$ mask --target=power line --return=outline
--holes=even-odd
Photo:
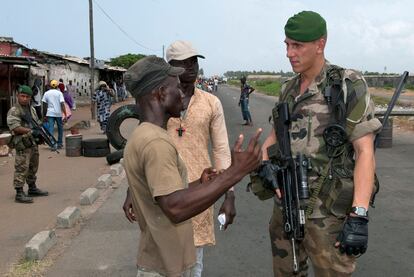
[[[142,44],[137,41],[122,28],[119,24],[115,22],[112,18],[99,4],[96,0],[93,0],[93,1],[101,11],[116,27],[126,36],[137,45],[150,51],[158,52],[160,50],[158,49],[153,49],[146,46]]]

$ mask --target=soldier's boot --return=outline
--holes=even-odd
[[[16,188],[16,191],[15,202],[20,203],[33,203],[33,198],[29,197],[24,193],[23,188]]]
[[[38,188],[37,188],[36,184],[29,184],[28,196],[34,197],[43,196],[48,196],[48,192],[47,191],[43,191]]]

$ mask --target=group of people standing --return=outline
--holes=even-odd
[[[288,104],[291,123],[289,128],[292,153],[302,153],[311,159],[312,167],[309,171],[309,183],[315,202],[306,218],[304,239],[298,242],[298,249],[294,249],[284,232],[281,199],[283,192],[274,180],[275,173],[269,162],[268,148],[277,143],[277,130],[273,129],[261,146],[258,139],[263,131],[259,128],[249,141],[247,148],[242,148],[244,137],[241,133],[230,151],[223,109],[218,98],[197,88],[195,84],[199,72],[198,58],[204,58],[188,41],[176,41],[167,48],[166,59],[150,56],[143,58],[129,68],[124,78],[127,89],[135,98],[140,110],[140,123],[129,139],[124,151],[125,168],[129,186],[123,207],[127,220],[138,222],[141,231],[137,257],[138,277],[179,277],[202,276],[204,247],[215,244],[212,206],[222,195],[226,195],[218,213],[225,215],[224,229],[228,227],[236,216],[234,186],[251,172],[258,172],[263,180],[263,187],[273,193],[275,205],[269,228],[273,257],[274,276],[307,276],[308,262],[311,262],[316,276],[351,276],[355,269],[356,258],[366,251],[368,242],[368,209],[374,189],[375,162],[373,141],[375,135],[381,128],[381,124],[374,116],[373,104],[364,79],[358,72],[332,65],[325,58],[324,50],[327,40],[326,22],[317,12],[303,11],[289,18],[284,28],[287,57],[296,75],[283,84],[279,101]],[[36,174],[39,156],[35,136],[26,119],[28,115],[38,121],[35,110],[30,105],[31,87],[20,86],[17,105],[9,111],[7,121],[14,135],[16,152],[16,172],[15,176],[16,202],[31,203],[31,197],[48,195],[36,187]],[[333,81],[341,83],[340,94],[345,87],[349,104],[337,97],[342,103],[345,140],[340,150],[333,155],[324,139],[325,130],[337,120],[330,102],[330,88]],[[62,114],[67,115],[63,93],[56,90],[60,83],[54,80],[42,99],[46,106],[43,110],[49,124],[62,123]],[[105,132],[112,90],[102,80],[94,97],[98,110],[98,121]],[[249,96],[254,90],[242,79],[240,103],[247,126],[253,123],[248,109]],[[335,207],[336,195],[341,195],[342,189],[350,189],[343,200],[345,205]],[[294,270],[292,266],[293,255],[296,250],[300,253],[298,258],[299,268]],[[27,196],[22,189],[25,182],[30,186]],[[59,135],[57,148],[62,143]],[[345,177],[341,172],[352,172]],[[209,150],[210,141],[212,146],[210,159]]]
[[[140,124],[129,139],[124,152],[125,166],[129,187],[123,208],[128,220],[138,222],[141,231],[137,262],[138,271],[137,276],[201,276],[203,260],[203,246],[214,244],[212,229],[212,205],[224,194],[226,199],[218,213],[225,215],[225,229],[231,224],[235,215],[235,197],[232,188],[251,172],[256,171],[262,180],[262,186],[274,195],[275,207],[269,227],[273,258],[274,276],[307,276],[308,262],[313,264],[315,276],[351,276],[355,268],[357,257],[366,251],[368,239],[368,208],[374,189],[374,177],[375,165],[373,139],[382,126],[373,113],[373,104],[362,75],[356,71],[332,65],[325,59],[324,50],[327,39],[326,21],[316,12],[304,11],[290,17],[285,26],[285,41],[287,54],[293,70],[297,75],[283,85],[279,101],[288,104],[291,123],[289,128],[292,153],[302,153],[311,159],[312,167],[309,171],[309,184],[315,203],[306,218],[304,239],[297,242],[297,249],[292,249],[291,241],[284,233],[281,199],[283,192],[274,180],[274,166],[269,168],[268,148],[276,143],[277,131],[273,129],[261,147],[258,140],[262,130],[258,129],[244,151],[242,147],[244,137],[240,134],[230,152],[221,103],[214,95],[203,93],[194,85],[198,69],[198,58],[204,58],[188,42],[176,41],[167,50],[167,62],[154,56],[143,58],[128,69],[125,75],[126,86],[136,99],[141,112]],[[340,122],[346,122],[344,143],[335,155],[330,155],[329,146],[324,141],[324,130],[336,122],[335,110],[331,106],[329,90],[332,79],[341,84],[338,94],[346,86],[347,98],[335,97],[343,104],[344,112]],[[253,122],[248,112],[248,98],[253,89],[242,79],[240,104],[247,126]],[[299,250],[298,269],[292,266],[294,252]],[[208,140],[212,142],[213,164],[208,157]],[[346,194],[346,199],[334,197],[346,189],[352,189]],[[352,172],[345,177],[341,172]],[[339,206],[337,200],[346,204]]]

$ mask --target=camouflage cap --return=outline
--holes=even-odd
[[[32,90],[29,86],[25,85],[20,85],[18,88],[18,93],[26,94],[27,95],[32,96],[33,92],[32,94]]]
[[[318,13],[311,11],[303,11],[289,18],[285,26],[285,33],[286,37],[298,41],[303,42],[307,42],[314,41],[318,39],[327,34],[326,21]]]
[[[148,56],[142,59],[141,59],[131,66],[124,75],[124,79],[126,87],[134,97],[139,97],[151,92],[155,88],[160,84],[169,76],[178,76],[186,70],[180,67],[174,67],[167,63],[164,59],[154,56]]]

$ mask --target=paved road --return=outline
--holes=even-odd
[[[395,139],[393,149],[380,149],[377,153],[377,168],[382,185],[382,189],[377,199],[377,208],[371,210],[369,252],[361,257],[355,276],[414,276],[414,267],[411,260],[414,255],[413,221],[412,216],[414,188],[412,182],[414,175],[414,166],[411,158],[414,154],[412,133],[400,133]],[[49,271],[48,276],[135,276],[136,272],[134,265],[137,246],[138,227],[134,224],[130,224],[124,219],[121,209],[125,193],[126,187],[120,187],[84,226],[80,234],[64,254]],[[217,247],[207,248],[205,255],[205,267],[204,276],[272,276],[271,257],[267,228],[267,224],[271,214],[272,205],[271,201],[261,202],[245,191],[247,180],[245,179],[238,186],[236,194],[237,200],[237,220],[226,232],[217,231]],[[274,101],[272,97],[257,95],[251,97],[251,107],[255,127],[246,127],[239,125],[243,122],[237,105],[238,95],[236,90],[228,87],[220,87],[218,94],[223,103],[231,144],[241,131],[250,136],[257,127],[264,127],[266,135],[271,128],[267,121],[268,115]]]

